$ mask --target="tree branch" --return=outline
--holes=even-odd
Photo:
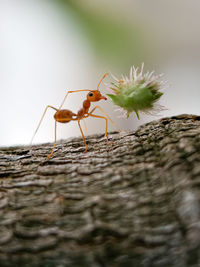
[[[122,134],[110,133],[109,138],[114,144],[107,146],[103,135],[95,135],[87,137],[88,153],[84,153],[84,144],[81,138],[73,138],[66,141],[61,141],[57,144],[53,158],[47,161],[47,156],[53,144],[45,144],[32,146],[1,148],[0,153],[0,266],[99,266],[182,266],[200,266],[200,193],[200,116],[186,115],[181,115],[155,121],[142,126],[137,131]]]

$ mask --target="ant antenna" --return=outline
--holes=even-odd
[[[105,73],[102,78],[99,82],[97,86],[97,90],[99,90],[99,87],[104,78],[109,74],[107,73]]]

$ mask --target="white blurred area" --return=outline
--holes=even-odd
[[[99,62],[90,49],[90,45],[87,40],[77,29],[70,13],[66,15],[52,1],[30,0],[0,0],[0,110],[1,114],[0,125],[0,146],[4,146],[20,144],[29,144],[30,140],[46,106],[50,105],[59,107],[68,89],[72,90],[88,88],[94,89],[104,72],[108,71],[109,63]],[[115,13],[126,17],[129,23],[137,21],[142,27],[149,39],[149,58],[141,58],[141,64],[144,60],[146,66],[145,70],[154,70],[158,73],[164,73],[164,79],[169,82],[160,103],[168,109],[155,117],[142,114],[139,122],[134,115],[129,119],[117,119],[118,114],[114,112],[115,107],[109,101],[100,104],[114,119],[121,128],[128,129],[134,129],[145,122],[162,117],[185,113],[200,114],[200,100],[200,36],[199,32],[200,20],[200,2],[193,0],[170,0],[166,1],[150,0],[144,0],[104,1],[91,0],[86,2],[94,8],[106,8]],[[54,122],[53,117],[54,111],[49,109],[35,138],[35,143],[54,141]],[[81,135],[76,121],[58,126],[58,139]],[[76,112],[80,108],[85,95],[77,93],[69,96],[64,107]],[[88,134],[104,131],[105,121],[101,122],[97,119],[86,120]],[[102,91],[106,93],[104,84]],[[109,130],[115,130],[111,126]],[[128,71],[130,66],[126,66]]]
[[[74,29],[69,14],[69,18],[64,17],[61,11],[49,1],[31,0],[23,0],[19,1],[8,0],[0,2],[0,34],[1,38],[0,47],[0,102],[1,122],[0,145],[28,144],[39,121],[46,106],[51,105],[57,107],[59,106],[68,90],[80,89],[94,85],[93,72],[94,66],[86,45],[81,39]],[[54,121],[53,117],[54,111],[49,109],[40,128],[38,133],[35,138],[35,142],[45,142],[54,140]],[[73,123],[66,125],[61,125],[58,129],[58,138],[65,138],[71,136],[80,134],[78,126]],[[67,104],[69,109],[77,110],[80,105],[80,101],[79,96],[75,95],[69,97]]]

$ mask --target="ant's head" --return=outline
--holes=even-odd
[[[100,90],[91,90],[87,95],[87,100],[89,100],[91,102],[96,102],[102,99],[107,100],[107,99],[105,96],[101,95],[102,94],[98,91]]]
[[[99,82],[97,86],[97,90],[92,90],[88,93],[87,98],[87,100],[91,101],[89,102],[94,102],[98,101],[102,99],[106,100],[108,99],[104,96],[102,96],[99,90],[99,87],[102,81],[108,74],[109,73],[105,73],[101,80]]]

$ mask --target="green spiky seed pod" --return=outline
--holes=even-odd
[[[109,89],[112,89],[113,94],[106,94],[110,97],[114,104],[122,108],[126,113],[128,119],[130,113],[135,112],[139,120],[139,111],[149,113],[155,109],[155,104],[160,98],[164,94],[160,91],[162,83],[157,80],[162,76],[157,74],[157,76],[153,75],[153,72],[149,73],[143,74],[143,63],[140,71],[138,74],[138,69],[135,69],[135,66],[131,67],[130,74],[129,78],[122,76],[122,79],[118,79],[113,76],[116,81],[112,83]]]

